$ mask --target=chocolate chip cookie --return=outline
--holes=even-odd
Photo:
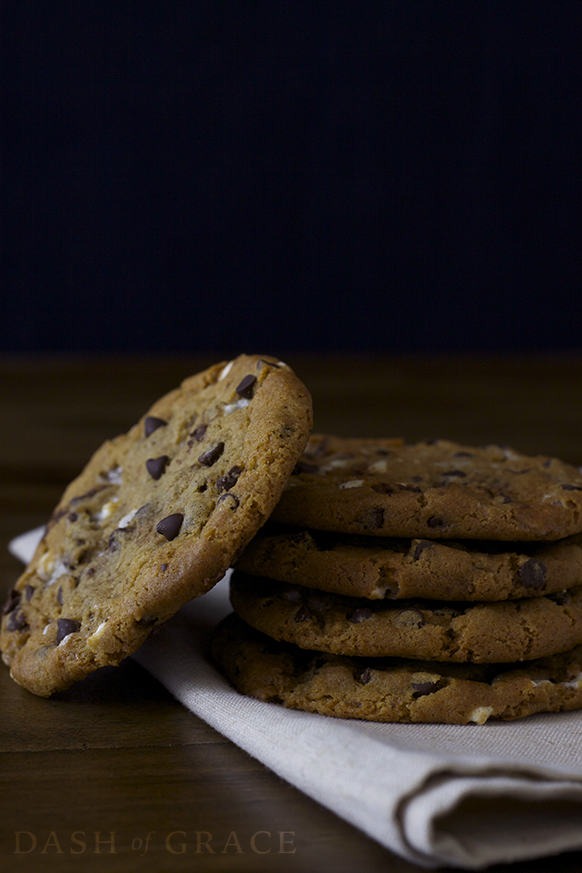
[[[186,379],[180,387],[161,398],[129,432],[105,443],[66,490],[51,519],[33,560],[10,593],[3,609],[0,648],[15,680],[38,695],[47,696],[70,685],[102,665],[117,664],[134,650],[187,600],[204,594],[222,577],[233,559],[268,517],[307,442],[312,420],[311,401],[308,391],[287,366],[275,359],[244,355]]]
[[[394,601],[377,601],[348,597],[251,576],[236,570],[231,579],[231,602],[236,613],[251,626],[275,639],[293,643],[302,648],[344,655],[375,657],[390,656],[448,662],[501,663],[534,659],[566,651],[582,643],[582,586],[551,595],[512,601],[472,603],[422,600]]]
[[[263,576],[349,596],[382,599],[432,598],[437,600],[490,601],[538,596],[560,591],[582,583],[582,536],[576,535],[554,543],[505,543],[482,541],[441,541],[422,539],[395,539],[338,534],[330,532],[281,527],[267,523],[253,539],[236,563],[238,568],[253,575]]]
[[[418,723],[483,724],[489,719],[510,720],[541,712],[556,712],[582,708],[582,646],[568,652],[520,664],[445,664],[434,661],[348,657],[305,650],[288,643],[279,643],[246,625],[236,614],[231,614],[215,629],[212,650],[215,663],[239,692],[263,701],[277,703],[289,708],[343,718],[352,718],[381,722],[414,722]]]
[[[445,440],[426,441],[411,445],[388,440],[346,439],[318,434],[312,437],[272,516],[274,521],[302,527],[365,535],[430,539],[477,539],[513,541],[557,540],[582,531],[582,473],[576,468],[557,459],[543,456],[529,457],[503,446],[469,447]]]

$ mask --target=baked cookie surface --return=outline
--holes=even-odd
[[[582,583],[582,536],[578,535],[553,543],[498,543],[483,541],[441,541],[422,539],[394,539],[281,527],[267,523],[249,544],[237,562],[237,567],[245,572],[348,596],[381,599],[433,598],[438,600],[493,601],[538,596],[567,589]]]
[[[448,662],[503,663],[534,659],[566,651],[582,643],[582,586],[552,595],[515,601],[470,603],[418,600],[400,601],[376,601],[346,597],[257,577],[235,571],[231,578],[231,602],[236,613],[248,624],[276,640],[293,643],[302,648],[344,655],[375,657],[398,657]]]
[[[469,447],[445,440],[427,441],[408,446],[397,440],[351,439],[319,434],[313,435],[272,516],[279,523],[330,531],[379,536],[437,539],[479,539],[513,541],[557,540],[582,531],[582,472],[560,460],[543,456],[529,457],[503,446]]]
[[[304,650],[290,644],[278,643],[247,625],[235,614],[231,614],[215,629],[212,646],[213,659],[229,681],[242,694],[290,708],[331,716],[381,722],[483,724],[489,719],[510,720],[541,712],[556,712],[582,708],[582,646],[568,652],[521,664],[498,665],[448,664],[398,659],[374,659],[347,657]]]
[[[310,394],[290,368],[274,359],[243,355],[229,363],[221,363],[185,380],[181,386],[160,399],[128,433],[107,442],[96,452],[78,478],[69,485],[52,516],[34,558],[9,595],[3,609],[0,648],[15,680],[38,695],[48,696],[106,664],[116,664],[142,644],[156,626],[167,620],[183,603],[208,591],[225,573],[234,556],[242,549],[269,515],[308,439],[312,415]]]

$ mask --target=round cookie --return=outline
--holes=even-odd
[[[231,579],[231,602],[236,613],[248,624],[276,640],[293,643],[302,648],[338,654],[371,657],[398,657],[448,662],[503,663],[534,659],[566,651],[582,643],[582,586],[550,596],[499,602],[461,603],[418,600],[395,602],[351,598],[247,575],[235,570]]]
[[[445,440],[427,441],[407,446],[396,440],[348,439],[318,434],[312,437],[272,516],[279,523],[338,532],[381,536],[437,539],[482,539],[511,541],[556,540],[582,531],[582,472],[559,460],[543,456],[529,457],[503,446],[468,447]]]
[[[245,624],[236,614],[230,614],[213,632],[212,653],[215,663],[239,692],[266,702],[281,704],[288,708],[337,717],[383,722],[421,723],[484,724],[488,719],[510,720],[541,712],[556,712],[582,708],[582,646],[568,652],[524,664],[494,665],[452,664],[394,659],[352,658],[304,650],[290,644],[276,642]]]
[[[538,596],[567,589],[582,583],[582,537],[578,535],[553,543],[498,543],[483,541],[462,542],[419,539],[396,539],[337,534],[330,532],[292,528],[282,529],[268,523],[253,539],[235,565],[245,572],[348,596],[381,599],[433,598],[438,600],[491,601]]]
[[[170,617],[184,602],[205,593],[222,577],[233,559],[268,517],[308,439],[312,416],[310,393],[287,366],[275,360],[243,355],[231,362],[219,364],[184,381],[181,386],[160,399],[129,432],[103,444],[77,479],[68,486],[26,571],[17,582],[3,608],[0,648],[15,680],[38,695],[49,696],[105,664],[116,664],[140,646],[155,628]]]

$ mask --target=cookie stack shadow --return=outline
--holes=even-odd
[[[214,631],[213,658],[235,687],[244,694],[292,708],[331,716],[385,722],[484,723],[490,719],[515,719],[535,713],[582,709],[582,476],[578,469],[553,458],[525,456],[505,447],[473,448],[441,440],[407,446],[396,440],[353,440],[314,435],[271,518],[238,559],[231,580],[232,614]]]

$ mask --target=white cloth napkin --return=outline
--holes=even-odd
[[[582,848],[582,712],[539,715],[508,723],[491,722],[484,725],[382,725],[291,711],[239,695],[221,676],[206,657],[210,630],[229,610],[227,577],[207,595],[188,604],[133,656],[190,710],[295,786],[409,861],[428,868],[449,866],[480,870],[496,863],[519,861]],[[29,561],[40,533],[35,530],[10,543],[11,552],[24,561]]]

